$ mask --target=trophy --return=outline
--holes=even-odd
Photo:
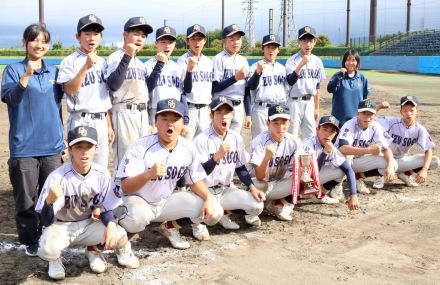
[[[301,196],[306,195],[310,195],[318,193],[319,190],[315,187],[315,182],[313,177],[312,176],[313,161],[314,157],[312,153],[308,153],[310,154],[303,154],[299,156],[299,161],[301,169],[300,184],[300,190]]]

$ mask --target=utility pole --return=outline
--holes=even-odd
[[[44,14],[44,0],[39,0],[39,22],[40,24],[44,24],[45,23]]]
[[[286,13],[287,7],[286,7],[287,5],[286,0],[283,0],[283,11],[282,15],[283,19],[283,47],[286,47],[287,40],[285,39],[287,38],[286,31]]]
[[[269,34],[273,34],[274,32],[274,12],[273,8],[269,8]]]
[[[346,27],[346,44],[347,48],[349,46],[350,34],[350,0],[347,0],[347,10]]]
[[[222,0],[222,18],[221,29],[223,32],[224,26],[224,0]]]
[[[411,9],[411,0],[408,0],[407,3],[407,14],[406,29],[406,33],[409,33],[410,31]]]
[[[377,0],[370,0],[370,30],[369,34],[370,38],[370,43],[374,43],[376,42],[377,28]]]

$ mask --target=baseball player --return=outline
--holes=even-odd
[[[428,170],[436,169],[439,164],[439,158],[432,155],[432,150],[435,146],[426,128],[416,121],[419,110],[419,99],[415,96],[405,96],[400,99],[400,111],[401,117],[394,117],[390,116],[378,117],[377,121],[388,133],[392,139],[390,146],[398,165],[397,172],[397,177],[410,187],[417,187],[418,185],[427,182]],[[414,145],[417,145],[423,153],[412,155],[408,154]],[[379,189],[384,187],[384,180],[382,175],[374,185]],[[415,174],[415,180],[412,175]]]
[[[69,151],[71,155],[71,162],[59,167],[48,176],[36,206],[36,211],[40,213],[44,227],[39,243],[38,256],[49,262],[48,275],[53,279],[65,279],[65,272],[61,258],[62,251],[72,245],[87,245],[86,255],[89,261],[91,270],[97,273],[105,272],[106,265],[99,252],[94,250],[97,244],[101,244],[106,249],[115,249],[118,262],[122,267],[135,268],[139,267],[139,261],[132,251],[125,230],[116,224],[113,209],[121,203],[120,195],[113,183],[110,174],[106,168],[92,162],[97,146],[97,131],[93,128],[86,126],[79,126],[69,131],[68,136]]]
[[[212,121],[212,126],[195,138],[194,143],[201,158],[202,164],[208,176],[204,180],[209,190],[220,203],[226,213],[219,222],[225,229],[239,229],[239,225],[230,219],[230,214],[235,211],[236,213],[245,214],[245,221],[249,224],[256,226],[260,226],[261,222],[258,216],[263,210],[265,197],[264,193],[257,189],[254,185],[245,165],[249,159],[249,155],[246,150],[242,137],[230,128],[233,115],[234,107],[230,99],[224,96],[220,96],[212,101],[210,105],[211,112],[210,116]],[[248,191],[237,189],[233,184],[233,178],[235,172],[243,184],[247,187]],[[204,225],[200,225],[197,233],[205,233],[202,236],[209,238],[209,234]]]
[[[149,124],[149,118],[147,110],[148,96],[148,91],[146,83],[147,73],[146,67],[136,55],[144,46],[147,37],[153,30],[151,26],[147,23],[144,17],[132,17],[125,23],[123,35],[124,39],[124,46],[112,53],[107,60],[107,64],[105,76],[110,93],[112,104],[111,114],[112,124],[115,134],[115,139],[113,145],[113,163],[115,170],[129,145],[137,138],[147,135],[152,128]]]
[[[280,41],[277,35],[270,34],[263,37],[262,48],[264,55],[264,59],[259,61],[252,65],[250,74],[253,74],[248,81],[248,84],[254,103],[252,110],[252,125],[251,130],[253,139],[262,132],[268,130],[267,121],[267,109],[273,105],[286,102],[286,94],[288,85],[286,81],[286,71],[285,67],[276,61],[277,56],[279,51]]]
[[[234,106],[234,115],[230,129],[240,134],[243,123],[244,116],[244,128],[251,128],[251,117],[250,96],[245,95],[246,79],[249,69],[248,61],[242,56],[237,53],[241,50],[242,41],[241,37],[246,34],[236,25],[234,24],[224,28],[222,32],[222,41],[225,49],[213,58],[214,76],[214,80],[212,88],[214,98],[224,96],[230,99]],[[244,110],[246,114],[246,118],[244,113]]]
[[[77,27],[76,39],[80,42],[80,48],[76,51],[68,56],[61,62],[57,82],[63,85],[64,91],[67,96],[67,109],[70,114],[67,129],[70,130],[79,125],[86,125],[95,128],[98,132],[98,146],[94,161],[107,168],[108,162],[109,144],[113,143],[114,135],[110,116],[106,116],[111,108],[111,104],[104,75],[105,69],[105,60],[97,55],[96,52],[102,38],[102,32],[104,29],[102,22],[97,16],[90,14],[79,19]]]
[[[161,100],[171,98],[184,102],[186,106],[186,96],[182,96],[183,92],[190,93],[192,89],[192,82],[191,73],[186,71],[179,65],[175,62],[171,60],[171,55],[175,47],[176,41],[176,32],[174,28],[168,26],[164,26],[156,30],[156,39],[155,43],[157,51],[157,55],[144,63],[147,69],[147,83],[150,99],[150,108],[149,110],[150,122],[154,127],[154,122],[157,103]],[[188,124],[187,107],[185,108],[185,124]],[[186,125],[182,130],[182,135],[186,135],[188,131]]]
[[[213,67],[211,59],[201,53],[206,41],[206,32],[204,27],[197,24],[195,24],[187,28],[187,43],[189,47],[189,51],[181,56],[177,62],[180,65],[188,72],[189,72],[192,80],[192,91],[185,94],[187,98],[189,120],[187,139],[191,140],[197,135],[209,127],[209,113],[208,106],[211,101],[212,86],[212,82],[214,78]]]
[[[368,189],[362,179],[366,177],[383,175],[386,181],[391,181],[395,179],[395,173],[397,169],[397,164],[393,157],[393,154],[389,146],[391,142],[389,135],[384,130],[375,120],[376,108],[376,103],[369,99],[360,102],[358,106],[358,112],[356,117],[351,119],[344,124],[338,136],[336,144],[342,154],[349,156],[353,156],[352,163],[352,167],[356,174],[357,182],[356,188],[358,193],[369,194],[371,189]]]
[[[286,66],[287,81],[290,86],[288,93],[288,105],[290,109],[292,122],[290,131],[297,137],[301,128],[301,135],[303,139],[311,137],[315,134],[317,121],[319,116],[320,84],[326,78],[323,63],[318,57],[312,54],[312,50],[316,43],[315,32],[315,28],[306,26],[298,30],[298,43],[300,47],[300,51],[288,59],[285,66]]]
[[[338,188],[336,180],[340,180],[345,176],[347,177],[350,193],[350,197],[348,201],[348,206],[351,211],[359,208],[356,187],[356,179],[355,174],[350,164],[345,158],[334,146],[332,142],[339,130],[339,121],[333,116],[323,116],[320,120],[317,129],[317,135],[303,141],[303,150],[305,154],[314,154],[318,161],[320,177],[320,182],[325,189],[332,189],[330,195],[332,198],[339,199],[344,198],[341,185]]]
[[[122,180],[123,199],[124,204],[118,211],[119,223],[130,233],[135,233],[144,230],[146,226],[152,222],[162,222],[160,229],[161,234],[169,240],[174,248],[183,249],[189,248],[190,244],[181,237],[178,229],[183,225],[204,223],[210,225],[216,224],[223,214],[223,210],[218,202],[210,195],[208,190],[202,181],[206,175],[195,148],[191,142],[179,136],[183,127],[183,118],[185,107],[184,103],[172,98],[162,100],[158,102],[156,113],[156,123],[157,133],[136,140],[128,149],[118,169],[117,177]],[[177,191],[173,194],[177,181],[184,176],[192,191]]]

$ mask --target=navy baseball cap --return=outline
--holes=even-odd
[[[222,39],[226,39],[225,38],[233,35],[237,33],[238,33],[242,36],[246,35],[245,34],[245,32],[237,25],[235,23],[224,28],[222,32]]]
[[[224,96],[220,96],[220,97],[213,99],[209,105],[210,109],[213,111],[215,111],[223,105],[228,105],[233,111],[234,109],[234,107],[232,102],[231,99],[228,98]]]
[[[177,39],[176,32],[174,28],[168,26],[164,26],[156,30],[156,40],[157,40],[163,37],[170,37],[174,39],[175,40]]]
[[[192,37],[193,36],[198,33],[202,35],[202,36],[206,38],[206,31],[204,27],[198,24],[195,24],[187,28],[187,37],[188,39]]]
[[[415,96],[405,96],[400,99],[400,105],[402,106],[408,103],[409,102],[411,102],[414,106],[418,106],[419,102],[418,98]]]
[[[289,108],[284,104],[278,104],[271,106],[268,110],[268,119],[270,120],[274,120],[278,118],[289,119],[290,119],[290,115]]]
[[[68,146],[72,146],[77,143],[82,141],[86,141],[95,145],[99,144],[98,143],[97,140],[98,140],[97,136],[97,132],[95,128],[87,126],[77,126],[77,127],[73,129],[68,132]]]
[[[358,105],[358,112],[362,112],[367,111],[375,114],[376,112],[376,103],[370,99],[365,99],[367,100],[361,101]]]
[[[317,36],[316,35],[316,33],[315,29],[309,26],[306,26],[298,30],[298,39],[300,39],[304,36],[309,35],[313,37]]]
[[[280,46],[280,39],[278,35],[270,34],[263,37],[262,46],[264,47],[265,45],[272,44],[277,44],[275,45]]]
[[[147,23],[144,17],[132,17],[125,23],[124,27],[124,31],[129,31],[130,29],[139,27],[140,28],[144,31],[146,35],[152,33],[153,31],[153,30],[152,26]]]
[[[102,32],[104,29],[104,27],[100,18],[93,14],[90,14],[79,19],[77,27],[77,32],[78,34],[87,27],[94,26],[96,27],[99,32]]]
[[[157,103],[156,114],[157,115],[164,112],[173,112],[181,116],[182,117],[184,117],[185,109],[185,107],[183,103],[173,98],[169,98],[171,99],[165,99],[161,100]]]
[[[336,127],[337,130],[339,130],[339,122],[336,117],[335,117],[331,115],[329,116],[322,116],[320,119],[318,126],[321,126],[327,124],[331,124]]]

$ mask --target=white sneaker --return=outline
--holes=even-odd
[[[115,251],[119,265],[123,266],[124,267],[134,269],[134,268],[138,268],[140,264],[138,259],[134,254],[131,247],[131,243],[127,241],[126,245],[121,248],[115,250]]]
[[[327,195],[324,195],[322,198],[318,198],[319,202],[325,204],[334,204],[339,203],[339,199],[333,198]]]
[[[50,278],[57,280],[61,280],[65,278],[65,270],[60,257],[58,259],[53,261],[49,261],[49,265],[48,274]]]
[[[384,187],[385,181],[384,176],[379,176],[375,182],[374,181],[373,188],[376,189],[382,189]]]
[[[219,221],[219,222],[223,227],[223,228],[231,230],[237,230],[241,227],[239,225],[230,219],[229,215],[224,215]]]
[[[259,217],[257,216],[259,215],[245,215],[245,219],[246,223],[250,224],[250,225],[258,227],[261,226],[261,221]]]
[[[413,176],[409,175],[407,175],[404,173],[400,173],[397,175],[400,180],[404,182],[406,186],[411,187],[417,187],[420,185],[414,181]]]
[[[368,188],[365,184],[363,180],[360,179],[356,181],[357,192],[363,194],[370,194],[370,189],[368,189]]]
[[[337,184],[330,192],[329,196],[336,199],[340,200],[344,200],[345,198],[343,191],[343,186],[341,184]]]
[[[210,239],[209,231],[208,230],[206,226],[207,225],[199,224],[192,224],[192,230],[194,238],[195,238],[200,241],[206,241]]]
[[[266,210],[267,210],[269,214],[271,214],[275,216],[280,220],[285,221],[291,221],[292,219],[291,214],[293,211],[294,206],[290,204],[288,205],[274,205],[272,201],[269,201],[266,206]]]
[[[187,249],[191,246],[190,245],[187,241],[182,238],[178,229],[174,228],[170,229],[166,227],[166,222],[165,222],[160,225],[160,232],[163,236],[169,240],[172,246],[173,247],[177,249]]]
[[[86,255],[89,261],[89,264],[92,271],[96,273],[103,273],[106,269],[106,265],[105,261],[99,252],[91,250],[87,250],[86,248]]]

